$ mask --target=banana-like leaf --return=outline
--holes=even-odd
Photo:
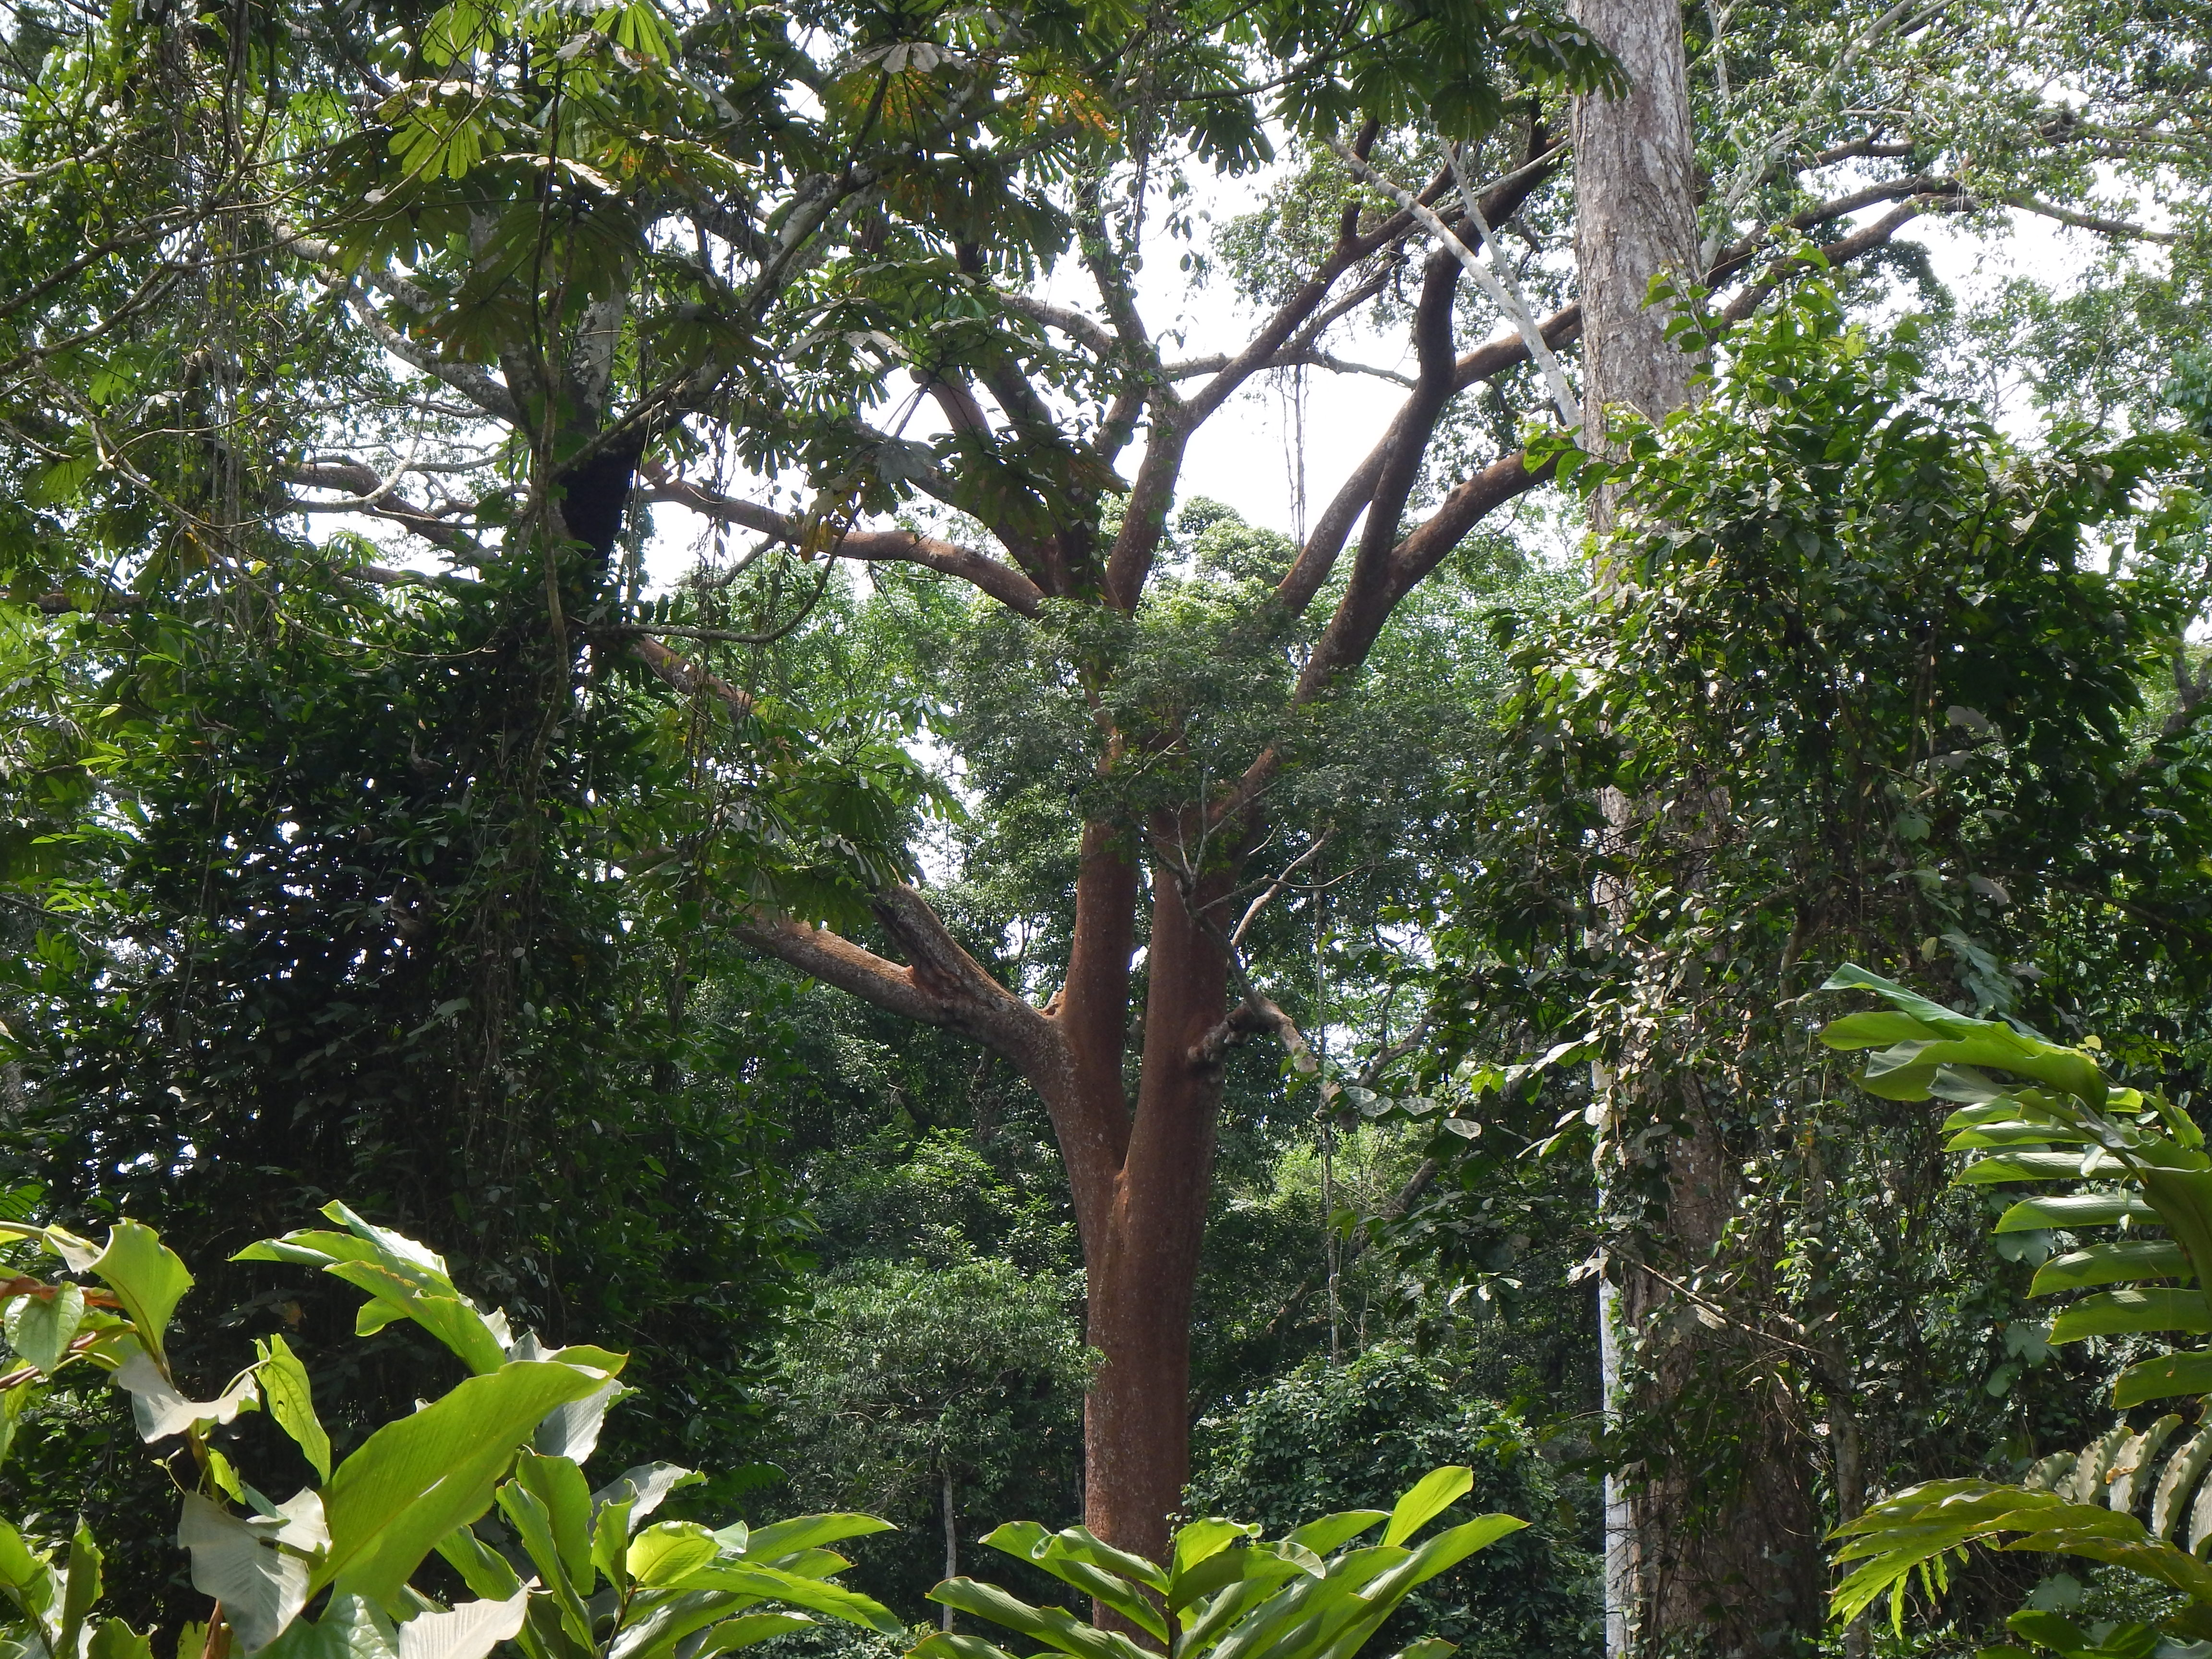
[[[258,1363],[254,1370],[271,1416],[299,1447],[321,1480],[327,1483],[331,1474],[331,1446],[313,1403],[311,1384],[307,1370],[280,1334],[256,1342]]]
[[[928,1593],[928,1599],[961,1612],[985,1619],[1080,1659],[1144,1659],[1145,1650],[1121,1633],[1100,1630],[1059,1607],[1036,1608],[998,1587],[963,1577],[942,1582]]]
[[[186,1494],[176,1541],[189,1552],[191,1578],[195,1588],[219,1601],[243,1650],[250,1654],[276,1641],[305,1607],[310,1593],[310,1570],[305,1555],[277,1547],[287,1542],[301,1552],[310,1550],[326,1538],[319,1500],[309,1491],[283,1507],[283,1518],[234,1516],[197,1493]]]
[[[183,1432],[201,1423],[227,1424],[258,1401],[258,1387],[252,1373],[240,1379],[214,1401],[196,1401],[185,1399],[144,1349],[134,1346],[114,1373],[114,1382],[130,1393],[135,1422],[143,1439],[149,1443]]]
[[[2118,1159],[2098,1148],[2087,1152],[2013,1152],[1995,1153],[1966,1164],[1955,1178],[1961,1184],[1995,1184],[2006,1182],[2108,1176],[2122,1172],[2125,1167]]]
[[[801,1614],[786,1613],[747,1613],[722,1621],[710,1627],[701,1644],[689,1652],[686,1659],[710,1659],[713,1655],[744,1648],[779,1635],[812,1627],[815,1622]]]
[[[2179,1245],[2167,1239],[2139,1239],[2118,1242],[2100,1242],[2051,1259],[2039,1269],[2030,1285],[2030,1295],[2041,1296],[2061,1291],[2167,1278],[2189,1278],[2188,1261]]]
[[[2124,1370],[2115,1382],[2113,1405],[2123,1409],[2150,1401],[2212,1394],[2212,1352],[2195,1351],[2170,1354],[2140,1362]]]
[[[514,1362],[491,1374],[470,1377],[422,1410],[378,1429],[338,1467],[325,1493],[331,1536],[330,1552],[314,1575],[313,1589],[329,1585],[380,1604],[395,1597],[419,1563],[442,1538],[485,1512],[495,1485],[548,1411],[595,1390],[604,1379],[591,1372],[551,1362]]]
[[[893,1635],[903,1633],[904,1623],[874,1599],[839,1586],[746,1561],[725,1559],[696,1571],[678,1583],[678,1588],[726,1590],[764,1600],[773,1600]]]
[[[2156,1221],[2158,1213],[2142,1199],[2126,1194],[2081,1194],[2023,1200],[2009,1207],[2000,1218],[1993,1231],[1999,1233],[2065,1229],[2114,1224],[2124,1220]]]
[[[1402,1545],[1451,1504],[1472,1491],[1472,1469],[1462,1466],[1445,1466],[1431,1471],[1402,1496],[1392,1511],[1382,1540],[1385,1547]]]
[[[2095,1293],[2070,1304],[2055,1318],[2048,1341],[2056,1346],[2094,1336],[2172,1331],[2198,1335],[2212,1330],[2212,1308],[2202,1291],[2165,1288],[2142,1290],[2124,1289]]]
[[[283,1261],[312,1266],[368,1292],[374,1300],[363,1306],[356,1319],[356,1334],[368,1336],[398,1317],[413,1319],[452,1349],[478,1375],[489,1375],[507,1362],[510,1337],[503,1314],[485,1314],[455,1287],[443,1258],[406,1237],[368,1224],[341,1203],[332,1202],[322,1212],[347,1229],[343,1233],[307,1229],[247,1246],[234,1260]]]
[[[891,1523],[870,1515],[837,1512],[799,1516],[750,1529],[740,1553],[749,1559],[772,1563],[781,1557],[847,1539],[896,1529]],[[663,1470],[672,1466],[655,1466],[650,1468]]]
[[[421,1613],[398,1627],[398,1659],[484,1659],[497,1644],[513,1638],[523,1626],[529,1597],[528,1589],[520,1589],[509,1597],[495,1601],[481,1600],[461,1604],[445,1613]]]

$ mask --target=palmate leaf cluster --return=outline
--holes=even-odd
[[[1846,966],[1827,987],[1875,990],[1895,1011],[1848,1015],[1826,1025],[1820,1040],[1835,1049],[1875,1051],[1858,1075],[1863,1087],[1887,1100],[1953,1102],[1951,1150],[1977,1152],[1958,1177],[1966,1184],[2063,1182],[2069,1191],[2021,1200],[1998,1218],[1997,1231],[2050,1231],[2066,1235],[2116,1227],[2118,1236],[2085,1239],[2043,1264],[2033,1288],[2039,1296],[2082,1290],[2053,1320],[2050,1340],[2212,1331],[2203,1287],[2212,1262],[2212,1157],[2185,1108],[2154,1092],[2112,1084],[2093,1049],[2051,1043],[2011,1024],[1966,1018],[1864,970]],[[1923,1483],[1880,1502],[1840,1528],[1838,1560],[1850,1569],[1833,1595],[1836,1614],[1848,1620],[1886,1595],[1900,1629],[1905,1597],[1915,1582],[1935,1592],[1947,1583],[1947,1565],[1977,1541],[2001,1550],[2066,1553],[2121,1567],[2188,1597],[2167,1627],[2192,1638],[2212,1635],[2212,1574],[2200,1552],[2212,1533],[2211,1429],[2179,1435],[2184,1418],[2172,1412],[2136,1430],[2124,1419],[2085,1451],[2045,1457],[2017,1485],[1967,1478]],[[2136,1361],[2119,1372],[2112,1396],[2118,1407],[2212,1391],[2212,1352],[2188,1349]],[[2019,1633],[2063,1649],[2064,1632],[2033,1619]]]
[[[4,1228],[101,1287],[18,1273],[7,1285],[9,1338],[21,1364],[8,1375],[4,1424],[12,1428],[28,1395],[72,1364],[106,1372],[129,1395],[140,1437],[154,1446],[183,1438],[169,1463],[184,1491],[175,1537],[220,1628],[186,1627],[175,1645],[303,1659],[337,1652],[376,1659],[479,1659],[507,1641],[528,1659],[585,1659],[608,1653],[728,1652],[806,1626],[817,1613],[894,1632],[899,1623],[880,1605],[833,1582],[846,1561],[823,1546],[885,1526],[866,1516],[818,1515],[752,1528],[651,1519],[667,1498],[700,1478],[672,1464],[639,1465],[594,1492],[580,1468],[594,1451],[627,1357],[581,1344],[552,1351],[458,1290],[440,1256],[332,1203],[327,1212],[338,1229],[301,1231],[249,1247],[247,1257],[315,1267],[368,1294],[356,1323],[363,1336],[410,1319],[465,1362],[468,1379],[334,1457],[301,1360],[276,1336],[215,1401],[191,1401],[177,1389],[162,1339],[192,1276],[149,1228],[123,1220],[100,1248],[58,1227],[11,1221]],[[8,1638],[54,1659],[149,1659],[153,1638],[111,1617],[94,1621],[101,1592],[101,1551],[81,1520],[60,1560],[0,1521],[0,1592],[14,1607]],[[226,1425],[264,1408],[313,1471],[314,1481],[280,1504],[263,1494],[223,1449]],[[415,1585],[434,1555],[476,1599],[439,1600]]]

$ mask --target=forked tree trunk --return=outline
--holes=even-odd
[[[1649,303],[1656,276],[1686,288],[1697,271],[1696,169],[1679,0],[1577,0],[1577,15],[1618,59],[1631,84],[1624,98],[1580,97],[1574,113],[1579,276],[1590,447],[1603,448],[1607,406],[1626,405],[1655,422],[1688,404],[1696,363],[1668,333],[1676,307]],[[1653,1654],[1691,1646],[1759,1650],[1782,1635],[1819,1629],[1819,1524],[1804,1458],[1777,1415],[1745,1399],[1728,1422],[1741,1474],[1715,1491],[1710,1469],[1684,1462],[1607,1483],[1607,1651]],[[1649,1050],[1625,1054],[1610,1080],[1616,1119],[1667,1123],[1662,1223],[1676,1262],[1708,1261],[1739,1196],[1738,1169],[1696,1079],[1667,1075],[1663,1060]],[[1617,1336],[1656,1338],[1650,1383],[1621,1405],[1627,1412],[1680,1423],[1687,1395],[1731,1372],[1729,1338],[1694,1318],[1667,1283],[1636,1261],[1616,1261],[1610,1270],[1619,1294],[1601,1301],[1607,1401],[1615,1399]],[[1636,804],[1611,794],[1604,804],[1613,834],[1625,845],[1637,828]],[[1620,921],[1632,896],[1625,890],[1598,895]],[[1602,495],[1594,505],[1594,528],[1607,527],[1613,504]]]

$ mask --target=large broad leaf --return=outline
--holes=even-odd
[[[873,1599],[841,1587],[747,1562],[723,1561],[693,1572],[680,1583],[680,1588],[724,1590],[787,1603],[892,1635],[903,1633],[904,1622]]]
[[[2110,1091],[2097,1062],[2087,1053],[2032,1037],[1998,1022],[1979,1020],[1948,1010],[1856,964],[1844,964],[1822,986],[1823,990],[1861,988],[1875,991],[1891,1002],[1909,1021],[1927,1028],[1925,1036],[1862,1015],[1843,1017],[1822,1031],[1822,1041],[1832,1047],[1848,1049],[1872,1047],[1893,1030],[1899,1032],[1866,1066],[1860,1080],[1869,1091],[1888,1099],[1911,1101],[1929,1097],[1940,1072],[1956,1067],[1990,1067],[2030,1078],[2102,1108]]]
[[[890,1523],[872,1516],[855,1513],[834,1512],[794,1517],[750,1529],[742,1552],[749,1558],[768,1561],[848,1538],[867,1535],[896,1529]],[[647,1504],[635,1511],[641,1517],[651,1505]],[[670,1466],[655,1465],[649,1468],[664,1469]]]
[[[304,1366],[280,1334],[256,1343],[259,1361],[256,1370],[266,1406],[280,1426],[295,1441],[321,1480],[327,1482],[331,1472],[331,1447],[313,1406],[310,1381]]]
[[[2123,1409],[2153,1400],[2212,1394],[2212,1352],[2193,1352],[2162,1356],[2130,1366],[2116,1380],[2113,1399],[2114,1407]]]
[[[1170,1581],[1234,1543],[1258,1536],[1259,1527],[1212,1516],[1194,1522],[1180,1528],[1175,1536],[1170,1565]]]
[[[515,1475],[516,1482],[536,1497],[545,1510],[563,1576],[587,1594],[592,1582],[592,1504],[588,1486],[579,1467],[568,1459],[526,1451],[518,1455]]]
[[[389,1621],[378,1608],[359,1595],[343,1595],[333,1596],[319,1620],[295,1620],[269,1652],[266,1659],[397,1659],[397,1636]]]
[[[549,1411],[596,1390],[605,1379],[565,1364],[516,1361],[489,1375],[471,1377],[423,1410],[380,1428],[338,1468],[325,1494],[331,1532],[331,1553],[314,1576],[314,1589],[330,1585],[380,1603],[391,1600],[438,1541],[489,1508],[495,1484]]]
[[[356,1334],[368,1335],[399,1316],[415,1320],[455,1352],[478,1375],[490,1374],[507,1361],[509,1334],[503,1315],[484,1313],[455,1288],[444,1259],[410,1238],[367,1222],[340,1203],[333,1202],[323,1212],[348,1229],[344,1234],[309,1229],[258,1243],[238,1253],[234,1260],[285,1261],[314,1266],[368,1292],[374,1299],[356,1317]]]
[[[1390,1518],[1389,1512],[1372,1510],[1359,1510],[1335,1513],[1302,1525],[1287,1534],[1287,1540],[1322,1555],[1334,1552],[1376,1523]]]
[[[1050,1553],[1036,1565],[1164,1644],[1169,1640],[1169,1626],[1158,1609],[1129,1580],[1081,1560],[1059,1553]]]
[[[47,1296],[27,1295],[9,1300],[5,1310],[4,1327],[7,1341],[18,1358],[50,1377],[62,1364],[85,1316],[85,1301],[81,1287],[64,1279]]]
[[[607,1659],[670,1659],[678,1645],[714,1624],[751,1605],[750,1598],[727,1592],[638,1588],[628,1597],[622,1623],[607,1650]]]
[[[711,1656],[746,1647],[764,1640],[797,1630],[812,1628],[814,1621],[794,1613],[747,1613],[710,1626],[700,1645],[689,1653],[685,1659],[710,1659]]]
[[[2032,1296],[2146,1279],[2188,1277],[2191,1270],[2183,1249],[2171,1240],[2147,1239],[2098,1243],[2051,1259],[2038,1270],[2029,1289]]]
[[[526,1586],[502,1600],[480,1600],[459,1605],[447,1613],[422,1613],[398,1627],[398,1659],[483,1659],[498,1643],[514,1638],[524,1625],[530,1593]]]
[[[535,1449],[542,1455],[580,1464],[587,1461],[596,1449],[610,1406],[629,1391],[618,1382],[611,1381],[589,1396],[555,1410],[538,1430],[534,1438]]]
[[[272,1643],[300,1613],[310,1595],[310,1569],[305,1558],[276,1547],[281,1540],[305,1552],[322,1543],[327,1534],[318,1495],[307,1491],[280,1509],[286,1520],[233,1515],[197,1493],[186,1494],[176,1540],[190,1553],[191,1582],[198,1590],[219,1601],[244,1650],[252,1652]]]
[[[112,1227],[106,1246],[88,1261],[81,1261],[74,1250],[62,1252],[76,1270],[94,1272],[115,1294],[146,1347],[159,1356],[162,1352],[162,1336],[177,1304],[195,1282],[179,1258],[165,1246],[152,1230],[126,1218]]]
[[[1473,1478],[1470,1468],[1447,1465],[1431,1471],[1401,1497],[1392,1512],[1382,1541],[1386,1547],[1401,1545],[1449,1505],[1472,1491]]]
[[[1058,1607],[1036,1608],[999,1588],[964,1577],[956,1577],[939,1583],[928,1593],[928,1599],[1019,1632],[1079,1659],[1144,1659],[1145,1650],[1121,1633],[1102,1631]]]
[[[2093,1152],[2022,1151],[1998,1152],[1967,1164],[1954,1178],[1963,1185],[1997,1184],[2005,1182],[2118,1176],[2126,1167],[2110,1153]]]
[[[717,1559],[720,1551],[714,1536],[708,1528],[695,1522],[671,1522],[646,1527],[633,1536],[625,1555],[625,1570],[636,1583],[649,1587],[674,1586]]]
[[[1164,1591],[1169,1580],[1152,1564],[1104,1546],[1085,1529],[1074,1527],[1056,1534],[1031,1521],[1002,1525],[983,1540],[989,1547],[1028,1560],[1046,1572],[1078,1589],[1164,1643],[1169,1640],[1169,1629],[1158,1609],[1138,1586],[1141,1583]],[[1134,1563],[1145,1574],[1137,1583],[1119,1568],[1123,1562]]]
[[[214,1401],[195,1401],[184,1397],[143,1349],[134,1347],[115,1372],[113,1381],[131,1393],[134,1419],[143,1439],[149,1443],[185,1431],[198,1424],[228,1424],[258,1399],[257,1385],[252,1374],[240,1378]]]
[[[1999,1233],[2077,1228],[2116,1223],[2125,1218],[2155,1222],[2159,1218],[2151,1206],[2132,1194],[2086,1194],[2026,1200],[2009,1207],[2000,1218],[1994,1230]]]
[[[2085,1297],[2066,1307],[2053,1322],[2049,1340],[2054,1346],[2094,1336],[2170,1331],[2201,1334],[2212,1330],[2212,1310],[2203,1291],[2154,1288],[2106,1291]]]

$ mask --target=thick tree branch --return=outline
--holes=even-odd
[[[992,978],[954,939],[921,894],[903,884],[891,884],[878,891],[872,903],[878,923],[909,960],[908,966],[884,958],[833,932],[787,916],[758,915],[738,923],[735,932],[743,943],[823,983],[848,992],[889,1012],[960,1032],[1009,1060],[1052,1103],[1066,1066],[1066,1050],[1052,1020]]]
[[[1037,615],[1046,596],[1041,587],[1021,571],[974,550],[903,529],[848,532],[833,550],[835,556],[866,562],[896,562],[916,564],[963,580],[1024,615]],[[709,517],[750,529],[795,547],[801,543],[805,528],[798,518],[670,476],[657,465],[648,465],[641,500],[680,505]]]

